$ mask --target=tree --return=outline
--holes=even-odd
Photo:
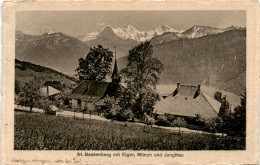
[[[81,58],[79,60],[79,66],[76,70],[80,80],[93,80],[100,81],[105,79],[106,75],[110,74],[111,70],[111,64],[113,56],[113,53],[109,50],[104,48],[100,45],[97,46],[99,47],[90,48],[90,50],[85,59]]]
[[[150,113],[154,104],[159,98],[158,94],[154,90],[159,79],[159,75],[163,69],[163,64],[157,59],[153,57],[153,51],[152,46],[150,42],[146,41],[147,42],[141,42],[141,44],[135,47],[129,51],[129,55],[127,59],[128,61],[127,67],[123,69],[121,73],[125,80],[127,84],[127,88],[124,93],[124,98],[129,101],[122,104],[118,104],[126,108],[130,108],[134,112],[135,116],[139,117],[143,117],[144,112]]]
[[[218,116],[222,118],[224,121],[225,123],[226,118],[230,116],[231,114],[231,110],[229,102],[226,100],[226,96],[225,96],[222,98],[220,110],[219,111]]]
[[[219,129],[221,129],[223,134],[229,132],[230,126],[231,120],[232,122],[232,117],[231,108],[229,103],[226,99],[226,94],[223,98],[222,96],[222,92],[219,91],[214,94],[214,98],[220,102],[221,104],[218,115],[219,118],[218,123],[214,123],[215,126],[213,127],[219,127]],[[212,120],[212,122],[216,122],[218,120]]]
[[[34,78],[25,83],[24,87],[23,87],[19,93],[18,98],[18,105],[27,106],[30,108],[30,112],[32,112],[32,108],[38,106],[42,104],[42,97],[40,89],[40,84],[39,79]]]
[[[234,110],[234,122],[233,124],[235,127],[234,131],[237,135],[244,136],[246,135],[246,90],[244,90],[241,96],[242,97],[241,100],[241,105],[237,106]]]
[[[222,92],[218,91],[214,94],[214,98],[221,103],[221,106],[219,110],[218,116],[222,118],[224,121],[227,117],[231,116],[231,110],[229,102],[226,99],[226,94],[223,98],[222,96]]]
[[[217,101],[222,102],[222,92],[218,91],[214,94],[214,97]]]

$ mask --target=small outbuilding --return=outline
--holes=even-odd
[[[58,90],[51,86],[47,85],[43,87],[42,86],[41,91],[42,95],[48,97],[53,97],[58,94],[62,92]]]

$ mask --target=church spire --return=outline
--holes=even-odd
[[[112,73],[112,77],[110,78],[112,78],[112,82],[120,82],[120,77],[117,64],[116,51],[116,47],[114,47],[115,49],[115,61],[114,68]]]

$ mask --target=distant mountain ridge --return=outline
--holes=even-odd
[[[160,35],[167,32],[175,32],[180,33],[184,31],[174,29],[166,25],[161,26],[156,28],[155,30],[147,31],[141,31],[137,29],[131,25],[129,25],[125,28],[115,28],[109,25],[107,25],[103,27],[98,31],[89,33],[90,34],[82,35],[78,36],[77,38],[85,42],[93,40],[98,38],[103,32],[105,30],[108,28],[110,28],[113,33],[117,36],[124,40],[130,39],[135,41],[140,42],[144,41],[149,40],[153,37],[157,35]]]
[[[153,39],[152,41],[154,53],[154,57],[160,60],[164,65],[164,70],[160,76],[160,84],[175,84],[178,82],[186,84],[200,84],[209,86],[210,85],[239,95],[246,85],[246,29],[236,29],[232,30],[228,30],[222,33],[207,35],[197,38],[190,38],[168,39],[175,36],[173,33],[166,33],[162,36],[170,37],[158,43],[162,38],[158,38],[158,40]],[[127,57],[121,57],[118,61],[118,65],[120,69],[126,66],[127,62]],[[155,45],[154,42],[158,42]]]
[[[75,74],[75,70],[78,64],[78,59],[86,56],[90,48],[87,44],[75,38],[60,32],[58,33],[53,33],[49,34],[47,33],[40,35],[28,35],[18,31],[16,32],[15,51],[15,55],[17,59],[30,62],[51,68],[67,74],[71,75]]]
[[[77,37],[80,41],[86,42],[97,39],[107,28],[111,29],[111,33],[113,33],[120,38],[124,40],[130,39],[138,42],[142,42],[147,40],[151,40],[154,37],[165,34],[166,33],[172,33],[177,34],[178,37],[183,38],[196,38],[204,36],[210,34],[215,34],[223,32],[229,30],[239,29],[243,29],[243,28],[235,26],[231,26],[226,28],[215,28],[213,27],[196,25],[185,31],[181,30],[177,30],[166,25],[165,25],[155,28],[155,30],[145,31],[141,31],[131,25],[129,25],[125,28],[115,28],[109,25],[105,25],[107,26],[103,26],[100,30],[84,35],[81,35]]]
[[[184,38],[188,38],[190,39],[202,37],[208,35],[216,34],[225,32],[231,30],[245,30],[245,28],[240,27],[236,26],[232,26],[225,28],[217,28],[206,26],[202,26],[196,25],[181,33],[171,32],[164,33],[161,35],[154,36],[151,40],[152,44],[154,45],[159,44],[164,42],[168,42],[174,40],[182,39]]]
[[[186,38],[162,43],[154,45],[154,56],[162,61],[165,68],[160,77],[162,84],[169,84],[178,82],[182,83],[199,84],[204,84],[208,85],[210,84],[221,89],[228,89],[224,86],[229,85],[229,91],[240,93],[240,91],[232,90],[232,87],[230,83],[226,84],[228,82],[233,82],[233,89],[242,89],[245,85],[246,81],[245,77],[246,65],[246,30],[231,30],[221,33],[208,35],[198,38],[190,39]],[[240,82],[231,81],[235,79],[239,80]]]

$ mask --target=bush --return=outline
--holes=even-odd
[[[204,119],[205,123],[205,131],[212,132],[210,133],[222,132],[223,130],[223,120],[219,117],[214,117],[216,118]]]
[[[115,119],[117,114],[117,110],[115,109],[111,109],[107,111],[104,115],[105,118],[110,119]]]
[[[171,126],[171,122],[167,120],[168,119],[164,116],[158,116],[157,120],[156,120],[155,124],[161,126]]]
[[[182,127],[186,125],[186,122],[183,118],[179,117],[172,122],[172,126],[178,127]]]
[[[200,114],[196,114],[195,123],[195,125],[200,126],[205,126],[205,121],[201,116]]]
[[[129,109],[123,109],[117,105],[112,105],[110,109],[105,115],[106,118],[108,119],[112,119],[122,121],[127,121],[128,119],[132,119],[134,116],[133,112]]]
[[[134,116],[133,112],[129,109],[124,110],[122,109],[121,108],[117,114],[116,119],[122,121],[127,121],[128,119],[132,119]]]

